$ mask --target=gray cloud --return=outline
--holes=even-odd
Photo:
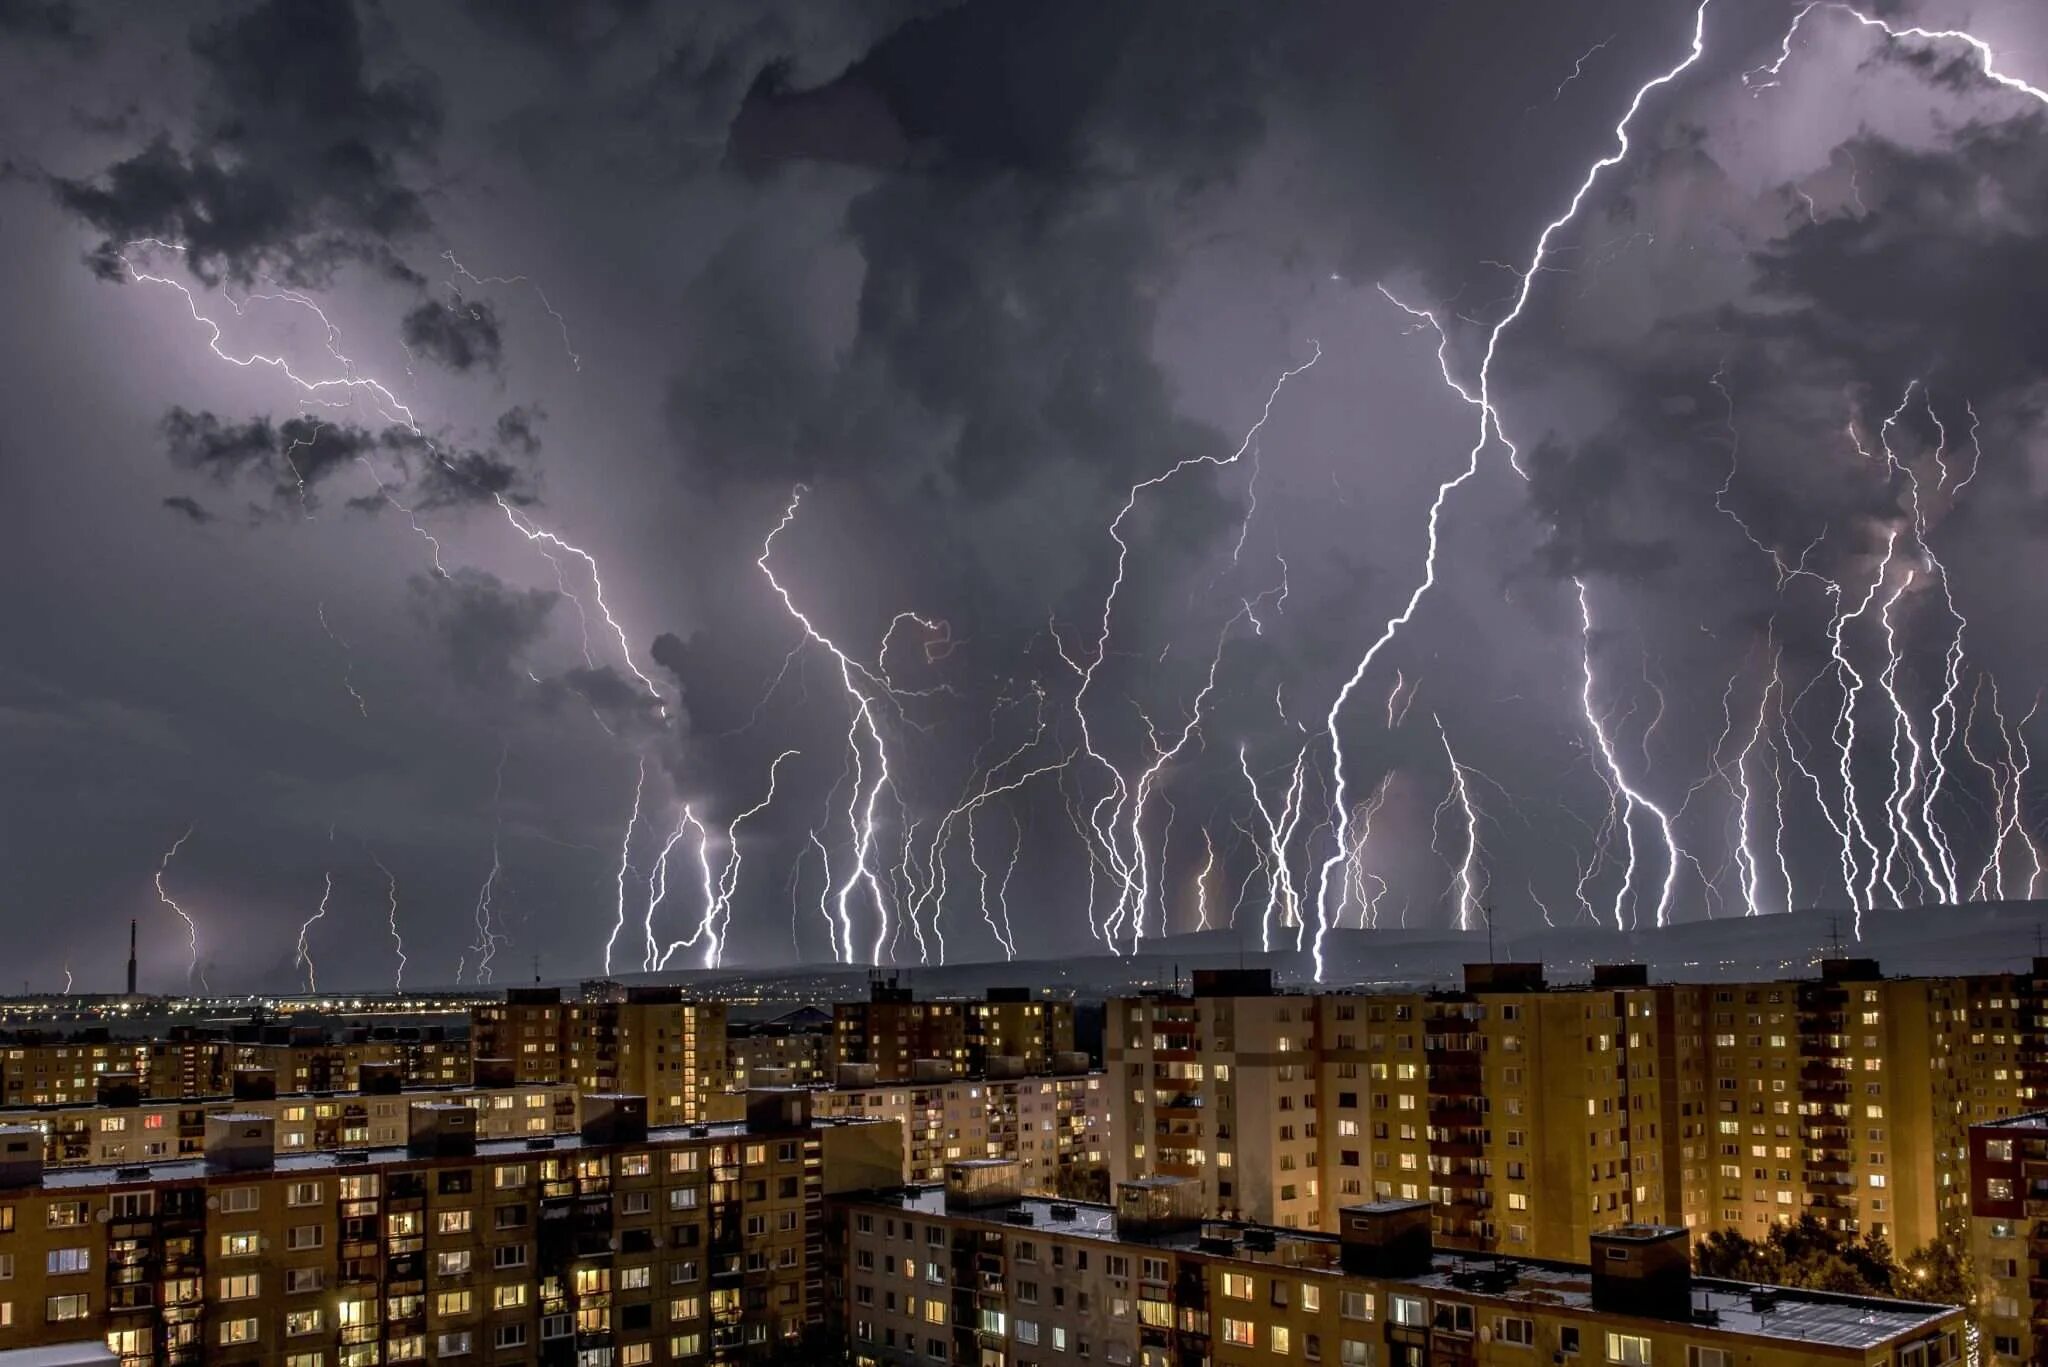
[[[60,203],[104,234],[101,259],[132,239],[153,237],[181,244],[193,271],[205,280],[231,279],[246,285],[265,272],[299,283],[326,279],[341,261],[363,261],[406,275],[395,245],[429,223],[424,199],[402,179],[402,168],[425,158],[442,119],[433,82],[417,69],[376,76],[361,23],[351,0],[265,1],[217,23],[195,27],[190,42],[204,79],[200,118],[186,140],[167,133],[91,178],[53,180]]]
[[[491,304],[457,299],[446,305],[427,300],[406,314],[401,324],[401,337],[407,348],[457,372],[467,372],[480,367],[494,371],[499,368],[503,350],[501,327]]]

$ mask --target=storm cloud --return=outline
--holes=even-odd
[[[639,946],[603,959],[622,881],[640,899],[683,809],[744,851],[726,960],[979,958],[1132,942],[1232,918],[1247,945],[1313,935],[1319,896],[1344,925],[1524,927],[1861,904],[1867,884],[1843,878],[1837,716],[1853,665],[1865,735],[1946,736],[1950,784],[1924,808],[1970,876],[2018,867],[1984,812],[2039,828],[2048,799],[2012,780],[2041,670],[2033,587],[2048,570],[2041,515],[2048,116],[1947,44],[1898,40],[1817,9],[1782,49],[1790,12],[1715,2],[1701,58],[1643,99],[1624,155],[1574,198],[1641,84],[1688,54],[1695,5],[1186,4],[582,4],[427,8],[241,0],[100,30],[89,9],[0,4],[0,26],[52,60],[0,56],[26,136],[0,195],[26,246],[5,263],[21,508],[8,653],[37,663],[6,757],[54,780],[0,815],[23,833],[18,902],[40,914],[90,904],[93,930],[161,912],[150,881],[169,838],[200,821],[180,870],[225,981],[263,981],[342,838],[376,851],[401,882],[415,962],[473,975],[479,937],[564,975],[640,968]],[[1918,0],[1896,11],[1933,29],[1974,21],[2038,85],[2039,21]],[[368,935],[324,954],[321,980],[382,982],[391,967]],[[1946,896],[1948,878],[1898,857],[1877,871],[1878,902]],[[148,718],[135,781],[77,717]],[[1874,820],[1895,812],[1881,745],[1845,765]],[[1661,829],[1619,797],[1619,780],[1666,812],[1681,852],[1666,908]],[[1784,810],[1784,856],[1759,863],[1741,816]],[[474,913],[485,877],[501,877],[503,922],[480,932]],[[1338,812],[1329,720],[1337,698],[1348,810]],[[689,926],[703,911],[679,890],[658,914]],[[154,977],[183,980],[163,934]]]

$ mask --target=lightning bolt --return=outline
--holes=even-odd
[[[580,357],[571,344],[570,334],[566,318],[550,303],[544,289],[525,275],[502,276],[498,275],[480,277],[474,274],[457,259],[452,250],[441,252],[441,257],[455,273],[478,286],[493,285],[513,286],[523,284],[532,289],[544,309],[557,325],[565,352],[571,362],[572,370],[580,373],[581,366]]]
[[[1974,52],[1981,73],[1995,84],[2048,105],[2048,91],[1998,70],[1996,53],[1987,42],[1966,31],[1953,29],[1932,30],[1921,27],[1898,27],[1837,0],[1815,0],[1797,11],[1781,42],[1780,53],[1775,61],[1745,74],[1744,79],[1754,95],[1780,84],[1777,78],[1790,58],[1792,42],[1808,17],[1817,10],[1835,11],[1850,16],[1861,26],[1879,30],[1892,42],[1910,38],[1933,42],[1951,42],[1964,44]],[[1753,79],[1760,75],[1772,77],[1767,83]]]
[[[167,892],[164,886],[164,875],[170,863],[197,828],[194,822],[161,857],[159,868],[153,881],[159,901],[178,915],[187,926],[190,957],[188,968],[188,989],[194,976],[198,976],[203,987],[210,992],[210,986],[199,971],[199,956],[196,921]]]
[[[1427,544],[1422,577],[1398,612],[1387,621],[1332,700],[1324,725],[1332,756],[1332,816],[1336,850],[1322,861],[1316,888],[1317,926],[1314,950],[1315,979],[1321,982],[1324,969],[1322,942],[1331,922],[1331,875],[1347,856],[1350,815],[1341,728],[1345,707],[1385,647],[1412,618],[1436,580],[1441,517],[1451,494],[1476,475],[1490,433],[1506,448],[1513,471],[1526,478],[1517,449],[1503,430],[1491,398],[1492,367],[1503,337],[1522,314],[1550,252],[1553,237],[1572,222],[1602,173],[1625,160],[1631,148],[1630,125],[1649,96],[1690,69],[1704,54],[1705,14],[1711,0],[1702,0],[1696,10],[1690,46],[1678,63],[1639,86],[1614,128],[1615,150],[1590,164],[1562,212],[1541,229],[1508,311],[1490,328],[1479,369],[1476,394],[1451,375],[1446,353],[1447,341],[1433,314],[1406,306],[1381,285],[1381,293],[1410,316],[1426,320],[1439,334],[1438,362],[1446,386],[1479,412],[1479,429],[1464,468],[1440,484],[1426,519]],[[1675,858],[1666,882],[1675,877]]]
[[[505,765],[509,755],[509,741],[501,742],[500,755],[496,765],[492,803],[492,834],[490,867],[479,888],[472,918],[477,930],[477,939],[470,951],[479,955],[476,967],[476,982],[481,985],[492,981],[492,960],[505,938],[494,929],[494,900],[497,883],[501,875],[502,797]],[[462,967],[458,965],[457,982],[462,980]]]
[[[294,967],[303,966],[306,973],[307,993],[317,992],[317,973],[308,937],[312,926],[326,915],[332,891],[332,871],[323,874],[323,892],[315,912],[302,923],[299,929]]]
[[[1100,937],[1115,950],[1114,926],[1120,927],[1132,907],[1143,909],[1146,874],[1142,849],[1123,849],[1119,829],[1133,789],[1120,768],[1097,749],[1085,703],[1108,651],[1115,605],[1128,571],[1130,547],[1123,534],[1123,526],[1145,491],[1161,486],[1185,470],[1202,465],[1225,467],[1236,464],[1253,448],[1287,382],[1315,365],[1323,354],[1319,343],[1313,342],[1310,360],[1282,372],[1271,388],[1260,415],[1245,434],[1238,448],[1226,456],[1206,454],[1182,458],[1164,471],[1132,485],[1123,504],[1110,523],[1108,533],[1117,548],[1115,570],[1103,600],[1093,654],[1085,664],[1070,655],[1056,633],[1053,638],[1062,658],[1078,679],[1071,705],[1079,726],[1083,752],[1108,775],[1108,787],[1087,814],[1089,830],[1119,888],[1115,905],[1104,921]]]
[[[300,373],[285,357],[254,350],[242,355],[227,349],[223,325],[202,311],[196,294],[182,282],[136,265],[126,252],[145,247],[185,255],[184,247],[152,238],[129,243],[118,258],[133,281],[173,289],[184,301],[193,320],[207,330],[209,349],[220,359],[243,369],[266,368],[284,377],[310,401],[333,407],[350,399],[363,399],[386,420],[406,428],[454,478],[466,478],[421,426],[412,408],[382,381],[359,373],[354,363],[339,349],[340,331],[317,304],[301,292],[282,290],[248,298],[281,300],[313,312],[325,330],[328,352],[342,367],[339,376],[309,377]],[[627,634],[606,601],[600,568],[592,553],[543,528],[513,506],[500,492],[492,496],[512,527],[531,544],[573,554],[588,567],[595,602],[619,642],[623,663],[653,699],[661,716],[666,717],[666,704],[657,686],[635,661]],[[400,502],[366,458],[359,458],[385,501],[406,516],[413,530],[429,544],[436,576],[446,577],[439,541],[421,524],[412,509]],[[222,295],[239,318],[246,302]]]
[[[1453,887],[1456,895],[1457,927],[1462,932],[1471,930],[1485,891],[1478,865],[1480,855],[1479,818],[1471,796],[1465,768],[1457,759],[1440,718],[1432,715],[1451,773],[1453,784],[1444,802],[1455,801],[1462,813],[1465,827],[1465,847],[1463,857],[1454,870]]]
[[[714,869],[708,833],[686,803],[677,833],[694,828],[698,837],[698,858],[703,881],[705,909],[697,930],[689,937],[671,943],[655,962],[655,968],[665,968],[670,957],[681,948],[694,947],[701,937],[706,944],[703,967],[719,968],[723,961],[726,929],[731,920],[731,905],[741,871],[742,855],[738,837],[739,828],[750,818],[771,805],[776,795],[777,777],[781,763],[800,754],[797,750],[784,750],[771,762],[767,792],[757,803],[735,815],[725,830],[725,860]],[[668,852],[676,842],[673,836],[662,852],[660,863],[664,870]]]
[[[619,866],[616,879],[617,899],[617,915],[614,926],[605,944],[603,960],[605,974],[609,977],[612,971],[612,957],[617,938],[625,923],[626,913],[626,876],[629,870],[632,840],[640,818],[645,776],[645,756],[637,761],[635,790],[628,822],[621,841]]]
[[[826,650],[838,664],[842,685],[853,702],[847,742],[854,782],[846,813],[853,846],[853,865],[834,895],[838,933],[834,951],[843,963],[857,962],[853,937],[852,900],[857,890],[865,888],[872,900],[877,927],[868,961],[879,964],[891,921],[891,904],[872,861],[875,848],[878,804],[890,778],[889,756],[876,714],[878,697],[893,696],[883,678],[863,665],[818,630],[769,566],[775,540],[794,520],[806,489],[797,485],[780,521],[767,535],[755,563],[808,640]],[[859,740],[864,732],[876,757],[876,773],[871,783],[866,780],[866,766]]]
[[[403,993],[403,977],[407,960],[398,923],[399,894],[397,881],[392,871],[373,855],[372,861],[386,879],[388,904],[387,920],[388,930],[393,942],[397,961],[394,982],[394,993]]]
[[[316,613],[323,630],[342,653],[344,663],[343,686],[354,702],[360,715],[367,719],[368,714],[365,700],[352,682],[352,653],[347,643],[330,626],[324,613],[324,602],[317,602]]]

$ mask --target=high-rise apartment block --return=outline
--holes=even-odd
[[[269,1116],[212,1116],[203,1157],[107,1168],[45,1170],[38,1132],[0,1130],[0,1350],[102,1338],[128,1363],[281,1364],[285,1367],[350,1367],[429,1360],[572,1364],[731,1363],[797,1344],[839,1317],[824,1291],[825,1196],[897,1181],[897,1127],[869,1122],[810,1123],[797,1098],[764,1096],[745,1123],[648,1131],[641,1098],[587,1097],[579,1135],[478,1143],[475,1110],[462,1104],[413,1106],[407,1147],[279,1158]]]
[[[1169,1367],[1328,1364],[1332,1367],[1576,1367],[1939,1367],[1964,1360],[1965,1314],[1952,1307],[1707,1280],[1691,1276],[1684,1229],[1622,1224],[1593,1236],[1591,1265],[1446,1254],[1431,1248],[1429,1203],[1397,1201],[1340,1206],[1333,1233],[1201,1220],[1194,1183],[1152,1178],[1120,1188],[1114,1206],[1018,1198],[986,1167],[949,1170],[947,1185],[833,1202],[848,1249],[842,1295],[856,1364],[926,1367],[936,1363],[1041,1367],[1087,1362]]]
[[[580,1001],[565,1002],[559,988],[513,988],[503,1002],[471,1008],[471,1048],[474,1057],[510,1059],[517,1082],[567,1082],[586,1092],[627,1092],[647,1097],[651,1122],[659,1127],[729,1118],[733,1109],[727,1097],[726,1007],[723,1002],[689,998],[677,987],[614,988],[611,984],[591,984]]]
[[[1969,1133],[1970,1255],[1982,1288],[1977,1307],[1987,1350],[1998,1367],[2048,1360],[2048,1111],[2038,1111],[1973,1126]]]
[[[1109,1099],[1101,1073],[1051,1077],[959,1079],[931,1082],[849,1084],[810,1091],[813,1112],[821,1118],[864,1116],[900,1123],[905,1134],[903,1181],[940,1181],[948,1163],[972,1159],[1013,1160],[1017,1165],[1017,1179],[1024,1192],[1073,1195],[1105,1183],[1110,1141]]]
[[[808,1086],[828,1082],[833,1078],[831,1014],[807,1005],[770,1020],[745,1022],[727,1021],[728,1076],[732,1087],[742,1090],[752,1085],[787,1085]]]
[[[287,1026],[250,1026],[222,1032],[177,1028],[164,1039],[117,1039],[101,1028],[64,1036],[22,1031],[0,1038],[0,1106],[51,1105],[94,1101],[103,1074],[133,1077],[145,1097],[170,1099],[227,1094],[238,1069],[259,1068],[273,1071],[284,1089],[294,1091],[353,1091],[359,1088],[364,1064],[395,1068],[407,1086],[455,1086],[471,1081],[470,1046],[437,1030],[345,1030],[331,1035],[316,1029]]]
[[[1037,995],[1024,988],[991,988],[983,1000],[917,1000],[909,987],[878,978],[871,986],[869,1001],[834,1004],[833,1065],[857,1064],[872,1067],[880,1081],[910,1080],[921,1063],[940,1063],[962,1076],[1004,1072],[1041,1075],[1060,1066],[1060,1056],[1074,1052],[1074,1004]]]
[[[1752,1235],[1807,1213],[1840,1230],[1880,1232],[1905,1250],[1928,1242],[1964,1215],[1967,1126],[2029,1108],[2045,1080],[2035,1032],[2048,973],[1887,980],[1871,960],[1827,960],[1816,979],[1727,984],[1652,984],[1638,965],[1596,969],[1591,985],[1549,987],[1536,964],[1470,965],[1463,991],[1308,995],[1276,994],[1263,971],[1196,973],[1193,989],[1111,1001],[1106,1020],[1106,1073],[1114,1098],[1113,1177],[1182,1176],[1197,1182],[1209,1213],[1303,1229],[1333,1229],[1338,1208],[1368,1200],[1426,1200],[1444,1246],[1584,1260],[1594,1232],[1622,1222],[1742,1230]]]
[[[255,1114],[273,1119],[278,1154],[314,1153],[346,1148],[402,1146],[408,1139],[408,1115],[413,1104],[465,1104],[478,1111],[478,1138],[503,1139],[577,1133],[577,1090],[564,1082],[400,1089],[371,1077],[364,1092],[277,1093],[266,1072],[243,1071],[231,1096],[170,1101],[143,1099],[119,1085],[103,1085],[101,1101],[45,1107],[0,1107],[0,1128],[35,1127],[46,1135],[44,1162],[49,1167],[143,1163],[202,1154],[209,1117],[224,1114]]]

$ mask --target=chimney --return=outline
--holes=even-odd
[[[842,1063],[837,1064],[835,1071],[835,1085],[840,1088],[850,1088],[871,1087],[877,1085],[879,1078],[879,1066],[872,1063]]]
[[[1543,965],[1540,961],[1509,961],[1497,963],[1468,963],[1463,966],[1465,992],[1519,992],[1542,991],[1545,985]]]
[[[517,1080],[514,1059],[487,1056],[475,1058],[472,1064],[472,1086],[481,1089],[499,1089],[513,1086]]]
[[[109,1107],[132,1107],[140,1105],[142,1092],[139,1074],[131,1072],[111,1072],[95,1075],[95,1097],[97,1105]]]
[[[137,996],[137,920],[131,918],[130,954],[127,961],[126,992],[129,997]]]
[[[625,1093],[586,1093],[581,1096],[579,1104],[579,1131],[584,1142],[595,1144],[631,1144],[645,1142],[648,1132],[647,1099],[644,1095]]]
[[[358,1091],[367,1095],[397,1095],[402,1089],[402,1066],[399,1062],[384,1060],[369,1060],[358,1064]]]
[[[944,1198],[947,1209],[971,1209],[1009,1203],[1017,1199],[1020,1187],[1020,1163],[1014,1159],[974,1159],[949,1162],[944,1167]]]
[[[1648,965],[1641,963],[1595,964],[1592,970],[1592,986],[1596,989],[1640,988],[1649,986]]]
[[[274,1116],[231,1111],[206,1116],[204,1145],[205,1166],[212,1172],[236,1172],[266,1170],[273,1166],[275,1151]]]
[[[1128,1233],[1139,1238],[1193,1230],[1201,1225],[1204,1215],[1200,1182],[1190,1178],[1157,1176],[1124,1181],[1116,1185],[1115,1198],[1119,1234]]]
[[[415,1102],[409,1107],[408,1154],[414,1157],[471,1157],[475,1152],[479,1113],[467,1104],[452,1102]]]
[[[45,1138],[40,1128],[32,1125],[0,1126],[0,1190],[39,1186],[42,1180],[45,1156]]]
[[[1625,1225],[1592,1234],[1590,1242],[1592,1263],[1592,1301],[1595,1309],[1679,1321],[1691,1320],[1691,1272],[1688,1234],[1683,1228],[1647,1225]]]
[[[811,1095],[807,1089],[793,1088],[749,1088],[745,1100],[745,1119],[748,1131],[754,1133],[771,1133],[808,1128],[811,1123]]]
[[[1428,1273],[1432,1267],[1431,1202],[1416,1200],[1386,1200],[1342,1207],[1339,1212],[1342,1265],[1347,1274],[1394,1278],[1416,1277]]]
[[[1261,997],[1274,995],[1271,969],[1198,969],[1193,970],[1192,995],[1198,998],[1245,997]]]
[[[267,1067],[241,1066],[233,1069],[231,1077],[231,1094],[234,1099],[247,1101],[274,1100],[277,1095],[276,1077],[275,1070]]]

